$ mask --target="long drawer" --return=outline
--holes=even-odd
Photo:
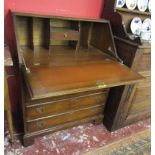
[[[150,109],[151,101],[150,97],[151,97],[150,87],[144,87],[142,88],[137,88],[135,95],[132,102],[133,102],[132,105],[132,106],[129,113],[130,113],[130,114],[144,111],[148,109]]]
[[[128,116],[124,123],[125,126],[138,121],[142,120],[151,116],[151,110],[144,110],[146,111],[139,112],[131,115],[131,114]]]
[[[72,111],[62,114],[58,115],[54,115],[50,117],[48,117],[41,119],[31,121],[27,121],[27,131],[30,132],[38,131],[40,130],[49,128],[57,125],[64,124],[70,122],[72,122],[77,121],[82,119],[87,118],[94,116],[100,115],[102,114],[103,116],[103,107],[102,105],[100,106],[95,106],[90,108],[86,108],[82,110],[78,110]]]
[[[140,88],[147,87],[151,87],[151,76],[149,74],[149,76],[144,74],[140,74],[144,77],[146,78],[140,82],[139,82],[137,87]]]
[[[140,62],[140,64],[138,68],[138,69],[140,72],[143,71],[141,72],[146,71],[150,71],[151,69],[151,53],[144,53]]]
[[[102,105],[103,108],[106,100],[108,91],[103,91],[105,92],[100,92],[92,94],[86,94],[82,96],[75,97],[73,96],[69,98],[56,101],[44,103],[40,103],[39,105],[30,105],[26,107],[26,119],[28,120],[32,120],[38,118],[45,117],[51,115],[55,115],[65,113],[69,111],[78,110],[85,108],[92,107],[90,106]]]
[[[126,123],[132,122],[134,119],[134,121],[138,120],[143,119],[151,115],[150,113],[151,107],[151,77],[144,74],[143,76],[146,76],[144,80],[137,85],[136,91],[133,98],[131,107],[130,107],[127,118],[126,119]]]

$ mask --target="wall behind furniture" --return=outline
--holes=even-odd
[[[4,26],[5,27],[4,34],[4,38],[5,42],[9,45],[13,59],[16,61],[17,59],[17,53],[15,44],[15,38],[13,29],[13,25],[11,11],[9,10],[25,12],[29,12],[41,14],[46,14],[62,16],[76,17],[93,18],[100,18],[102,11],[103,6],[104,4],[104,0],[4,0],[5,5],[4,10],[5,17]],[[20,102],[19,88],[18,81],[17,77],[13,77],[9,82],[9,90],[11,98],[12,109],[13,111],[17,111],[17,106]]]

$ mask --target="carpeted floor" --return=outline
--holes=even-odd
[[[15,144],[11,146],[9,142],[9,136],[7,132],[5,134],[5,139],[4,154],[7,155],[84,155],[82,154],[91,155],[133,155],[150,154],[150,125],[151,122],[149,118],[148,120],[141,121],[135,124],[126,127],[111,133],[107,131],[103,125],[99,125],[95,126],[91,124],[87,124],[78,126],[73,128],[61,131],[42,137],[35,139],[35,143],[31,146],[24,148],[17,137]]]
[[[145,130],[132,135],[128,137],[122,139],[118,141],[114,142],[110,144],[90,151],[84,154],[85,155],[118,155],[149,155],[151,150],[151,138],[150,129],[145,129]]]

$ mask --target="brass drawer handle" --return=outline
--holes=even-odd
[[[37,127],[42,128],[45,126],[45,122],[38,122],[36,123]]]
[[[96,82],[97,87],[100,88],[105,88],[107,86],[104,82],[100,81]]]
[[[67,38],[68,37],[67,33],[64,33],[64,38]]]
[[[68,100],[71,102],[74,102],[78,99],[72,98]]]
[[[41,113],[45,112],[44,111],[44,107],[38,107],[37,109],[36,107],[36,112]]]

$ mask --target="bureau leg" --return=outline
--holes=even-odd
[[[11,112],[12,111],[8,110],[5,112],[7,113],[8,125],[9,130],[11,139],[11,143],[14,143],[14,138],[13,125]]]
[[[34,138],[32,137],[27,137],[24,135],[23,141],[23,145],[26,147],[34,144]]]

